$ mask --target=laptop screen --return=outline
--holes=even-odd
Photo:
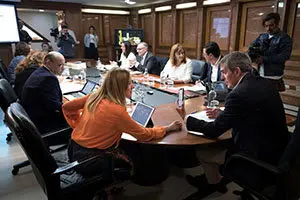
[[[90,81],[87,81],[83,88],[81,92],[86,95],[92,92],[95,87],[96,84]]]
[[[135,107],[133,111],[131,116],[136,122],[145,127],[146,127],[151,117],[154,110],[154,108],[152,107],[139,102],[138,102]]]

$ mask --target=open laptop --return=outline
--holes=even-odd
[[[96,85],[97,84],[91,81],[87,80],[87,81],[84,86],[80,91],[73,92],[65,94],[64,97],[69,100],[71,100],[82,97],[86,95],[91,93],[94,89]]]
[[[135,107],[131,115],[132,118],[138,123],[142,126],[145,127],[147,126],[149,122],[154,111],[154,108],[148,105],[138,102]]]

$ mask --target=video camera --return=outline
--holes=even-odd
[[[54,37],[56,40],[59,34],[58,28],[51,28],[50,31],[50,36]]]
[[[259,56],[263,56],[265,52],[269,47],[269,39],[265,39],[265,40],[258,41],[253,43],[249,46],[248,53],[248,54],[250,57],[252,61],[252,62],[256,62],[256,60]]]

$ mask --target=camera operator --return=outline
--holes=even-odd
[[[289,59],[292,49],[292,41],[290,37],[285,33],[281,31],[279,27],[280,15],[277,13],[270,13],[264,16],[262,25],[265,27],[266,33],[260,34],[258,38],[250,44],[248,52],[253,62],[257,63],[259,72],[260,75],[270,80],[277,87],[278,91],[285,91],[285,86],[283,80],[284,69],[285,61]]]
[[[68,29],[69,28],[65,25],[62,25],[62,29],[60,34],[58,40],[57,46],[60,47],[59,53],[60,52],[66,58],[74,58],[75,56],[75,50],[73,46],[76,43],[73,37],[69,34]]]

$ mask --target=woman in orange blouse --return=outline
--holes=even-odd
[[[73,129],[71,142],[69,148],[69,156],[70,160],[80,160],[98,154],[103,154],[107,151],[115,155],[116,164],[123,163],[124,159],[120,161],[120,152],[118,146],[122,133],[125,132],[135,137],[140,141],[148,141],[161,138],[165,136],[167,132],[175,131],[181,129],[182,123],[177,120],[166,126],[159,126],[152,128],[145,128],[141,126],[130,117],[126,109],[126,99],[131,97],[133,86],[131,79],[130,74],[127,70],[119,68],[115,68],[109,71],[101,87],[96,92],[84,97],[73,100],[64,104],[62,109],[66,119],[69,124]],[[97,163],[94,163],[77,170],[84,175],[92,175],[101,172],[105,165],[102,160]],[[129,162],[126,158],[125,161]],[[124,158],[124,154],[121,157]]]

